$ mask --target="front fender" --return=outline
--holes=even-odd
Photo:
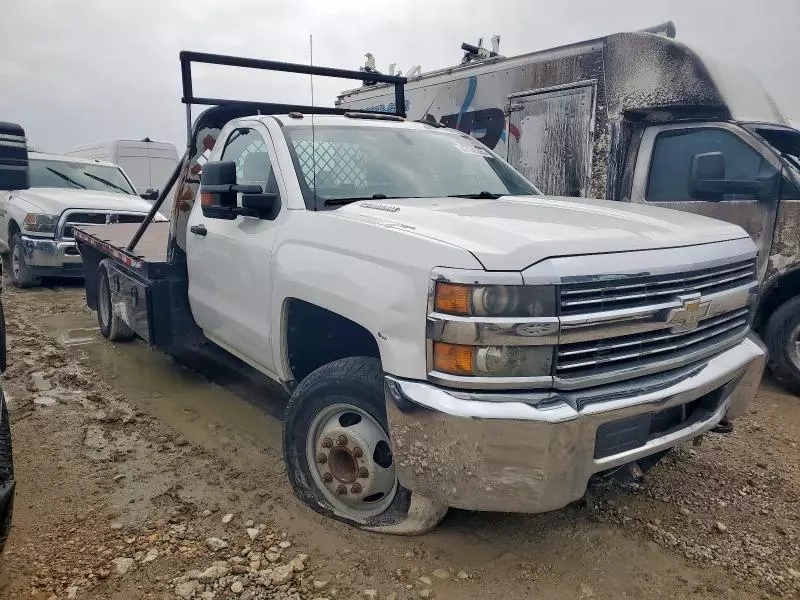
[[[271,331],[281,333],[272,337],[274,355],[284,381],[291,379],[286,358],[283,305],[286,298],[297,298],[331,311],[360,325],[372,334],[378,345],[384,372],[403,377],[421,380],[427,376],[425,332],[431,269],[437,266],[470,269],[482,269],[476,258],[461,248],[405,231],[368,223],[339,219],[325,212],[292,211],[276,242],[272,257],[273,287]]]

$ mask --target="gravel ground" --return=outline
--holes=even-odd
[[[99,338],[92,315],[83,306],[82,289],[68,286],[3,292],[9,340],[9,367],[4,385],[10,400],[18,488],[13,533],[2,561],[2,597],[42,599],[73,598],[405,599],[410,598],[800,598],[800,471],[797,442],[800,431],[799,400],[766,383],[749,413],[738,422],[733,436],[706,436],[701,446],[680,447],[656,467],[640,491],[594,491],[582,502],[548,515],[508,515],[453,511],[435,532],[419,538],[399,538],[359,532],[315,515],[292,498],[280,456],[280,399],[273,391],[232,382],[218,386],[140,344],[112,345]]]

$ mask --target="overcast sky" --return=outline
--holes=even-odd
[[[419,63],[425,71],[459,63],[461,43],[501,34],[501,53],[509,56],[671,20],[677,24],[677,38],[723,60],[744,65],[759,76],[787,116],[800,122],[800,42],[800,0],[481,0],[291,0],[0,0],[0,119],[22,123],[32,143],[44,150],[58,152],[84,142],[119,137],[164,139],[182,147],[184,136],[184,114],[180,99],[179,50],[188,49],[295,62],[309,62],[308,35],[313,34],[315,64],[353,69],[363,64],[365,51],[374,53],[379,70],[388,71],[389,62],[398,62],[404,71]],[[241,70],[225,73],[216,66],[198,70],[195,91],[197,95],[246,97],[266,101],[309,102],[308,78],[295,75],[248,76]],[[332,105],[336,92],[350,85],[346,81],[315,79],[316,102]]]

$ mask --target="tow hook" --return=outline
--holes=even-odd
[[[734,426],[732,422],[725,417],[715,426],[711,430],[711,432],[721,434],[729,434],[733,432]]]
[[[638,463],[635,461],[607,471],[595,474],[590,481],[593,486],[603,489],[608,490],[621,487],[624,491],[635,491],[641,489],[644,479],[644,474]]]

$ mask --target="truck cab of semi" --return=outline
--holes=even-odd
[[[546,194],[556,196],[592,197],[690,212],[736,223],[749,233],[759,249],[758,273],[761,289],[753,325],[769,347],[771,372],[786,388],[800,394],[800,164],[800,132],[793,128],[754,75],[709,57],[675,39],[675,25],[669,23],[643,31],[627,32],[513,57],[478,54],[463,64],[410,78],[404,99],[410,117],[440,122],[474,136],[501,155]],[[393,98],[386,86],[373,85],[342,92],[337,103],[341,108],[391,110]]]
[[[192,61],[360,79],[365,76],[395,85],[396,105],[402,107],[404,78],[207,54],[183,53],[184,101],[216,104],[197,117],[188,134],[187,154],[152,211],[171,193],[174,207],[170,223],[118,224],[78,227],[76,234],[84,264],[88,304],[96,310],[103,335],[119,341],[136,335],[174,354],[187,346],[237,358],[284,386],[289,395],[282,442],[289,479],[298,497],[316,511],[368,530],[416,534],[434,526],[450,506],[478,510],[537,512],[557,509],[583,496],[590,478],[612,475],[625,466],[653,464],[665,451],[743,414],[760,380],[765,353],[748,328],[757,290],[755,245],[741,227],[700,216],[650,207],[546,197],[496,153],[461,131],[386,114],[194,98],[190,87]]]

